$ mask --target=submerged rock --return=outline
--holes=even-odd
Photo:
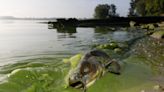
[[[116,53],[121,53],[123,50],[120,48],[115,48],[114,51]]]
[[[117,43],[115,42],[110,42],[112,43],[102,44],[97,46],[96,48],[103,49],[114,49],[119,47]]]

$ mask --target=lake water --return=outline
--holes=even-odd
[[[104,42],[111,39],[109,36],[110,35],[114,37],[112,39],[119,40],[123,40],[121,39],[127,40],[128,36],[127,32],[117,32],[105,34],[101,33],[95,33],[94,29],[92,28],[77,28],[77,33],[59,33],[54,29],[48,29],[48,26],[49,25],[38,23],[42,21],[31,21],[25,20],[27,21],[19,20],[1,20],[0,23],[0,64],[3,65],[7,63],[13,63],[14,61],[18,61],[22,59],[26,59],[36,57],[60,55],[73,54],[90,49],[91,48],[88,48],[91,44],[98,43],[103,41]]]
[[[0,24],[0,61],[1,65],[5,64],[6,63],[13,63],[13,61],[19,61],[19,59],[30,58],[43,56],[56,55],[64,53],[68,53],[70,54],[78,51],[83,48],[77,48],[81,45],[87,45],[92,41],[94,34],[93,29],[89,28],[85,29],[78,29],[78,33],[74,34],[61,33],[57,33],[55,29],[50,30],[48,29],[48,25],[44,24],[38,23],[40,21],[28,21],[16,20],[18,21],[10,20],[2,20]],[[73,50],[71,49],[75,47],[77,47]],[[87,34],[84,33],[87,32]]]
[[[114,41],[121,43],[122,42],[126,42],[136,37],[141,36],[142,30],[138,30],[134,35],[134,32],[130,32],[124,31],[128,29],[118,28],[116,32],[112,31],[106,32],[101,32],[97,31],[93,28],[76,28],[77,33],[63,33],[59,32],[55,29],[48,29],[48,24],[38,23],[43,21],[21,20],[0,20],[0,63],[1,69],[0,73],[1,77],[0,92],[80,92],[80,90],[69,88],[66,89],[63,87],[64,83],[64,78],[68,72],[69,66],[62,63],[62,59],[71,57],[76,54],[85,52],[91,50],[94,44],[102,44]],[[88,92],[104,92],[146,92],[142,90],[150,90],[150,89],[154,90],[153,87],[159,84],[155,82],[150,80],[154,74],[150,67],[144,65],[136,62],[141,61],[146,61],[146,59],[136,56],[132,54],[132,57],[124,59],[120,59],[118,60],[130,62],[124,68],[122,75],[118,76],[110,74],[105,75],[105,76],[88,89]],[[117,53],[115,53],[113,57],[117,57]]]

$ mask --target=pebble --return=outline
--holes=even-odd
[[[159,90],[160,86],[158,85],[156,85],[152,88],[154,88],[154,90]]]
[[[141,90],[141,92],[145,92],[145,90]]]

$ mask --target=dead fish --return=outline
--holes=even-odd
[[[68,83],[68,87],[69,86],[74,88],[83,89],[83,92],[86,92],[86,89],[91,85],[98,79],[103,76],[106,72],[109,72],[120,75],[120,66],[118,62],[116,62],[116,60],[111,59],[106,53],[100,50],[93,50],[89,52],[84,55],[81,59],[76,68],[70,71],[67,78]]]

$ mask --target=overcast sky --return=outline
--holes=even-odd
[[[90,18],[92,17],[94,12],[94,8],[99,4],[107,4],[105,3],[111,4],[115,4],[117,7],[117,12],[122,16],[126,16],[128,11],[129,5],[130,0],[0,0],[0,16],[7,16],[24,17],[71,17],[86,18]]]

